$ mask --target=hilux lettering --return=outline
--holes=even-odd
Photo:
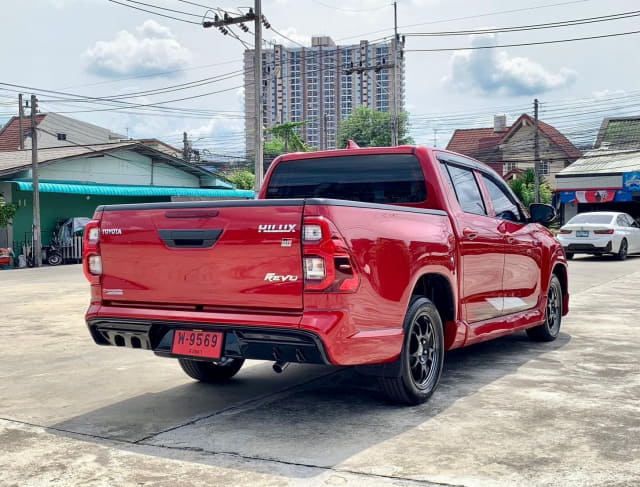
[[[262,224],[258,226],[258,233],[295,233],[296,231],[297,224]]]

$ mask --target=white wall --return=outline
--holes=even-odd
[[[189,187],[199,187],[199,178],[190,174],[163,163],[154,162],[152,166],[151,158],[132,151],[123,150],[107,155],[99,155],[58,162],[40,167],[40,180],[69,181],[106,184],[170,186]]]
[[[38,147],[41,148],[90,144],[115,143],[126,137],[116,133],[108,129],[74,119],[54,113],[48,113],[38,125]],[[25,137],[25,149],[31,149],[31,137]],[[58,133],[66,134],[67,140],[61,141],[56,137]]]

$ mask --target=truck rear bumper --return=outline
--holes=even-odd
[[[96,344],[151,350],[159,356],[176,357],[171,351],[175,329],[195,329],[207,331],[224,332],[223,357],[319,364],[331,364],[327,356],[322,340],[311,332],[295,329],[259,327],[244,327],[236,325],[222,325],[154,320],[150,321],[103,317],[88,320],[87,325]]]
[[[133,307],[109,306],[93,302],[86,313],[86,321],[93,339],[97,344],[150,350],[161,356],[176,357],[171,351],[175,329],[186,329],[222,332],[225,340],[222,355],[226,357],[317,364],[344,365],[358,365],[390,362],[398,358],[404,336],[402,329],[383,328],[360,330],[353,325],[349,313],[342,309],[324,309],[308,310],[303,313],[267,314],[231,312],[220,313]]]

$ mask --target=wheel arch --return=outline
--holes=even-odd
[[[568,299],[569,295],[568,288],[568,274],[566,266],[558,263],[553,267],[552,275],[556,275],[560,283],[562,289],[563,301],[563,315],[566,315],[568,311]]]
[[[418,297],[426,297],[434,304],[440,315],[443,324],[445,341],[445,349],[449,349],[456,340],[457,330],[455,325],[456,319],[456,296],[454,288],[448,278],[441,274],[435,273],[428,273],[421,276],[417,281],[412,291],[411,298],[412,300]]]

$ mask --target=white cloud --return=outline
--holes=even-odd
[[[169,29],[152,20],[148,20],[136,28],[136,33],[121,31],[116,34],[115,38],[109,41],[99,41],[85,51],[89,62],[87,69],[94,74],[106,77],[136,76],[161,73],[184,68],[188,65],[192,57],[191,52],[177,41]]]
[[[577,78],[576,72],[564,67],[555,73],[548,70],[540,64],[525,57],[510,57],[506,51],[499,51],[495,49],[480,49],[469,51],[456,51],[452,56],[450,63],[450,74],[442,80],[455,89],[462,92],[473,91],[485,94],[495,94],[505,96],[516,96],[540,94],[555,89],[567,87],[573,84]],[[471,40],[472,46],[476,47],[496,44],[495,34],[472,36]]]
[[[311,36],[307,35],[299,34],[295,27],[286,27],[288,28],[278,30],[283,34],[293,41],[293,42],[278,35],[274,33],[271,39],[274,43],[281,44],[288,46],[298,46],[299,43],[305,46],[311,46]]]

